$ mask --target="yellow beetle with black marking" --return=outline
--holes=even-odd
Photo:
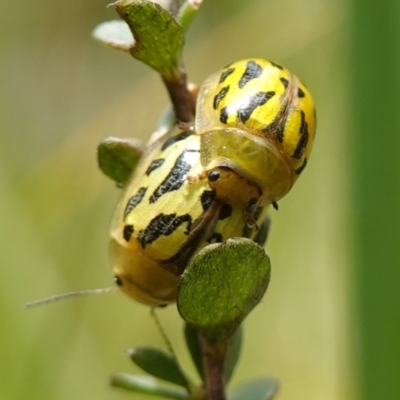
[[[115,214],[111,231],[110,253],[117,283],[126,294],[142,303],[154,306],[161,306],[175,301],[181,274],[194,253],[209,243],[239,236],[254,237],[264,215],[263,207],[279,200],[288,192],[307,164],[315,134],[315,109],[311,95],[297,78],[278,64],[259,59],[250,59],[237,62],[210,76],[201,87],[198,97],[194,130],[182,131],[176,128],[153,144],[127,185]]]
[[[201,248],[212,242],[221,242],[232,237],[244,236],[249,237],[255,234],[255,230],[248,226],[246,214],[242,206],[233,206],[222,201],[218,198],[206,179],[197,179],[203,170],[200,161],[200,137],[192,132],[183,132],[175,129],[154,144],[135,171],[131,181],[127,184],[114,216],[111,232],[110,255],[115,274],[115,280],[123,292],[138,301],[153,306],[161,306],[175,301],[181,275],[192,255]]]
[[[246,205],[257,203],[261,206],[277,202],[289,191],[306,166],[311,152],[315,134],[316,118],[314,102],[310,93],[297,77],[283,67],[275,63],[261,59],[245,59],[229,65],[206,79],[199,92],[196,113],[195,130],[201,137],[201,162],[207,172],[211,187],[216,189],[218,196],[225,201],[236,199]],[[258,189],[258,195],[254,196],[254,191],[249,190],[248,182]]]

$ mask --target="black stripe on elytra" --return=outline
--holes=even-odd
[[[281,66],[281,65],[274,62],[270,61],[271,65],[272,65],[277,68],[281,70],[285,69]]]
[[[228,116],[227,106],[226,106],[222,108],[220,112],[220,122],[224,123],[225,124],[227,123],[229,115]]]
[[[308,141],[309,135],[308,128],[308,124],[305,119],[305,115],[304,111],[300,110],[301,118],[301,123],[299,132],[300,136],[300,138],[298,142],[295,150],[292,156],[291,157],[295,159],[301,159],[301,158],[304,154]]]
[[[229,75],[231,75],[235,70],[235,68],[230,68],[222,72],[219,82],[219,83],[223,83]]]
[[[232,214],[232,206],[228,204],[223,204],[220,210],[219,216],[218,218],[219,220],[223,220],[230,217]]]
[[[177,142],[185,139],[192,134],[190,133],[192,132],[183,132],[166,140],[161,149],[163,151],[165,150],[172,145]]]
[[[203,210],[204,211],[208,210],[216,196],[216,194],[215,190],[206,190],[202,193],[201,198],[201,203]]]
[[[288,87],[289,83],[288,79],[284,78],[285,77],[281,77],[279,78],[285,89]]]
[[[240,107],[237,112],[238,117],[242,123],[245,123],[250,117],[254,110],[258,107],[263,105],[271,98],[275,95],[275,91],[270,91],[266,92],[259,92],[249,98],[248,103]]]
[[[291,109],[290,104],[285,103],[281,108],[275,119],[265,128],[261,131],[280,143],[282,143],[284,138],[284,132]]]
[[[222,234],[217,232],[214,232],[207,240],[208,243],[221,243],[223,240]]]
[[[267,127],[263,129],[263,132],[267,133],[267,135],[273,137],[271,138],[276,138],[276,140],[280,143],[284,142],[283,141],[284,135],[284,129],[286,125],[286,116],[283,120],[281,117],[282,117],[281,112],[275,119],[272,123],[270,123]]]
[[[213,107],[215,111],[218,108],[219,104],[224,98],[228,92],[230,87],[229,85],[220,90],[218,94],[214,97],[213,102]]]
[[[128,214],[141,202],[146,193],[147,189],[147,187],[142,187],[128,200],[124,213],[124,220]]]
[[[132,225],[125,225],[123,229],[123,238],[125,239],[128,243],[134,231],[134,226]]]
[[[191,165],[184,160],[185,151],[183,151],[176,161],[169,173],[163,181],[155,190],[149,199],[149,204],[154,203],[162,196],[166,193],[178,190],[182,185],[187,174],[191,170]]]
[[[153,218],[145,229],[140,231],[138,235],[138,239],[143,249],[148,244],[150,244],[162,236],[169,236],[184,223],[187,223],[187,227],[185,232],[186,236],[190,231],[192,222],[192,217],[188,214],[178,216],[174,213],[175,214],[160,214]]]
[[[239,81],[238,85],[240,89],[244,87],[248,82],[259,77],[261,75],[262,71],[263,70],[261,66],[254,61],[249,61],[247,64],[246,69]]]
[[[306,96],[305,95],[304,91],[300,88],[298,88],[298,98],[302,98]]]
[[[147,169],[145,173],[145,175],[149,176],[151,172],[152,172],[158,168],[162,166],[165,161],[164,157],[159,159],[157,159],[153,160]]]
[[[295,173],[299,175],[304,170],[307,165],[308,160],[306,159],[308,158],[304,158],[304,160],[302,164],[299,168],[295,170]]]

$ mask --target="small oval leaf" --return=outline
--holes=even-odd
[[[111,385],[116,387],[135,392],[144,393],[169,399],[184,400],[190,400],[190,395],[186,390],[166,385],[159,382],[155,379],[147,376],[133,375],[125,373],[116,373],[111,378]]]
[[[157,71],[167,80],[173,80],[175,76],[179,76],[179,66],[184,40],[184,36],[183,29],[173,16],[160,5],[147,0],[120,0],[113,4],[121,18],[128,24],[135,39],[135,45],[129,50],[132,55]]]
[[[243,384],[236,388],[232,393],[228,395],[228,400],[272,400],[275,395],[279,389],[279,383],[275,378],[271,377],[262,377]]]
[[[205,383],[205,378],[203,362],[202,353],[200,345],[198,339],[198,335],[195,329],[186,323],[184,328],[184,332],[187,346],[197,371],[203,383]]]
[[[124,185],[127,181],[137,165],[145,150],[145,146],[141,141],[134,139],[123,139],[111,137],[101,142],[98,146],[97,158],[99,166],[103,173],[120,185]]]
[[[228,346],[225,360],[224,375],[225,381],[227,384],[230,380],[236,367],[238,361],[240,357],[241,350],[243,338],[243,327],[240,325],[228,342]]]
[[[177,120],[173,107],[170,105],[163,111],[159,119],[156,130],[152,133],[147,143],[148,147],[151,145],[158,140],[163,136],[173,129],[176,124]]]
[[[223,341],[230,337],[246,316],[259,302],[267,289],[270,277],[270,265],[269,258],[263,248],[250,239],[244,238],[234,238],[222,243],[210,245],[200,251],[193,257],[183,275],[178,295],[178,309],[183,319],[206,337],[210,342]]]
[[[175,358],[161,350],[150,346],[140,346],[142,347],[137,347],[128,351],[128,353],[133,362],[144,371],[154,376],[155,377],[186,388],[189,388],[188,380],[181,370],[180,367]]]
[[[260,245],[260,246],[264,247],[267,241],[269,232],[270,230],[271,220],[270,218],[267,214],[262,221],[260,226],[255,237],[254,236],[254,241]]]
[[[115,49],[124,51],[128,53],[134,45],[134,39],[131,31],[129,27],[126,22],[118,20],[108,21],[100,24],[94,29],[92,34],[95,39]]]

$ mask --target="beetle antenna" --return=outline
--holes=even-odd
[[[25,308],[31,308],[67,299],[75,297],[79,297],[89,295],[94,295],[115,292],[119,289],[115,287],[109,287],[105,288],[76,291],[58,295],[56,295],[39,300],[31,302],[25,304]]]
[[[176,354],[168,337],[165,331],[162,326],[157,314],[156,313],[156,308],[152,307],[150,313],[151,311],[151,315],[154,320],[157,327],[168,350],[175,360],[176,361],[178,361],[177,358]]]

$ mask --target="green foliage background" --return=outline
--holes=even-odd
[[[263,0],[218,2],[206,0],[188,36],[185,58],[190,79],[199,83],[214,70],[243,57],[265,57],[281,63],[297,73],[313,93],[318,107],[318,129],[314,153],[306,172],[280,206],[279,212],[272,211],[273,227],[267,248],[272,260],[272,279],[266,298],[247,319],[244,353],[232,384],[266,373],[277,376],[283,385],[279,400],[396,399],[398,392],[385,368],[395,372],[399,333],[396,254],[398,211],[398,118],[399,46],[389,40],[400,14],[394,2],[378,7],[360,0]],[[46,0],[36,2],[4,0],[0,17],[0,267],[0,325],[0,398],[5,400],[142,399],[107,387],[110,374],[117,371],[136,371],[123,350],[143,344],[164,346],[147,309],[118,294],[73,300],[27,311],[21,306],[28,301],[67,291],[108,286],[112,276],[107,257],[108,226],[119,191],[96,169],[95,150],[98,142],[109,135],[148,138],[168,98],[156,74],[126,55],[106,50],[90,39],[94,25],[117,16],[105,1],[58,2]],[[173,306],[158,313],[185,367],[190,363],[184,347],[181,322]],[[369,5],[367,14],[358,10]],[[390,167],[378,169],[390,160]]]

